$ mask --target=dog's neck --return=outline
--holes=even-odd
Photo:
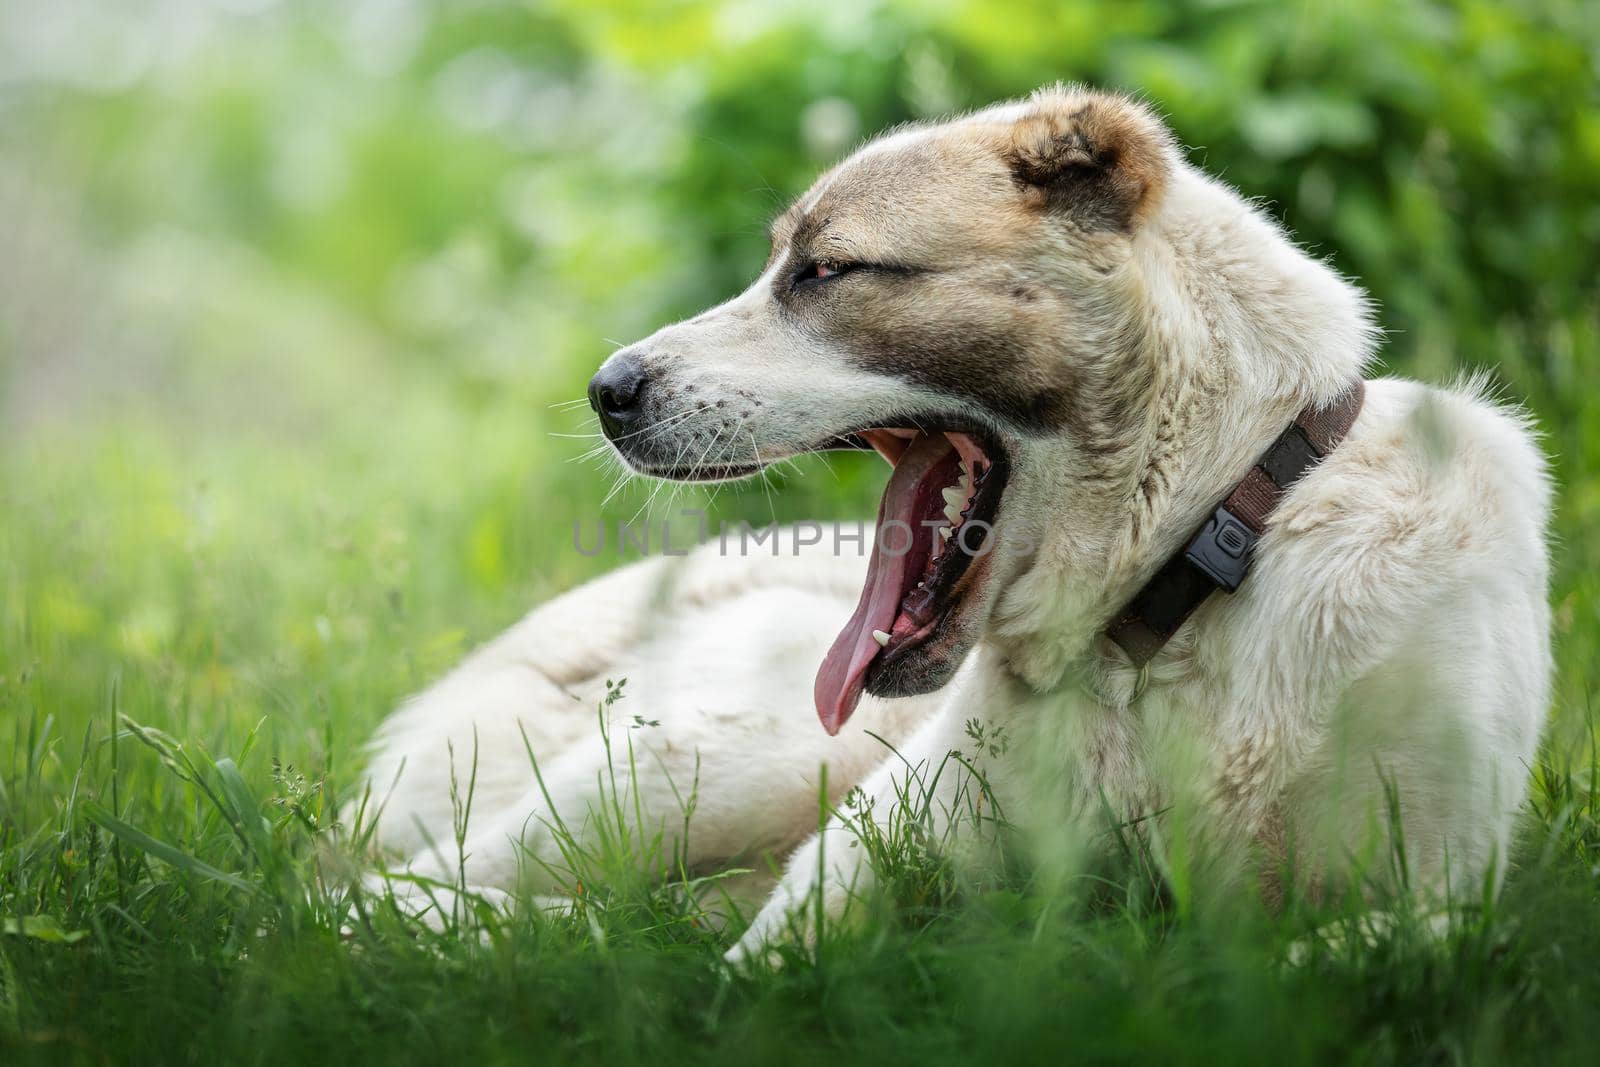
[[[1034,689],[1050,689],[1101,654],[1100,633],[1111,613],[1153,574],[1301,409],[1329,402],[1361,375],[1378,336],[1363,292],[1294,246],[1277,226],[1252,210],[1240,210],[1237,194],[1186,167],[1148,232],[1135,236],[1123,274],[1129,320],[1106,328],[1130,339],[1106,370],[1096,402],[1128,412],[1122,424],[1108,427],[1106,439],[1079,449],[1079,461],[1098,464],[1088,477],[1082,470],[1062,472],[1052,489],[1073,526],[1042,547],[1025,580],[1012,583],[991,624],[991,639],[1009,668]]]

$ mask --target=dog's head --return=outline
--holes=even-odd
[[[607,436],[631,468],[648,475],[684,481],[736,478],[798,453],[850,445],[875,447],[895,466],[881,504],[878,538],[859,605],[821,667],[815,688],[819,715],[832,732],[851,714],[863,689],[885,697],[926,692],[943,685],[991,624],[1001,595],[1043,560],[1104,558],[1127,509],[1084,503],[1086,492],[1137,492],[1135,456],[1148,454],[1152,438],[1150,336],[1165,329],[1145,291],[1149,274],[1132,263],[1163,254],[1141,241],[1181,164],[1167,129],[1145,107],[1120,96],[1055,88],[942,124],[910,128],[874,141],[826,174],[772,225],[772,252],[762,275],[737,298],[615,353],[593,378],[589,394]]]

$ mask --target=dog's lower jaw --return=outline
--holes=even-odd
[[[922,695],[935,692],[947,687],[979,642],[968,633],[974,624],[968,621],[951,620],[945,624],[953,628],[949,632],[938,633],[928,642],[918,646],[910,658],[886,659],[875,663],[866,680],[866,692],[878,697],[891,698]]]

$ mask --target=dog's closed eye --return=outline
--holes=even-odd
[[[842,261],[817,260],[808,264],[800,271],[795,280],[796,285],[811,282],[818,282],[841,276],[857,269],[859,264]]]

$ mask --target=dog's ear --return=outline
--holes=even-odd
[[[1174,148],[1171,135],[1163,123],[1145,106],[1118,94],[1055,88],[1038,91],[1029,101],[1025,113],[1014,123],[1003,153],[1016,181],[1032,192],[1041,204],[1067,215],[1086,229],[1131,231],[1152,214],[1170,175]]]

